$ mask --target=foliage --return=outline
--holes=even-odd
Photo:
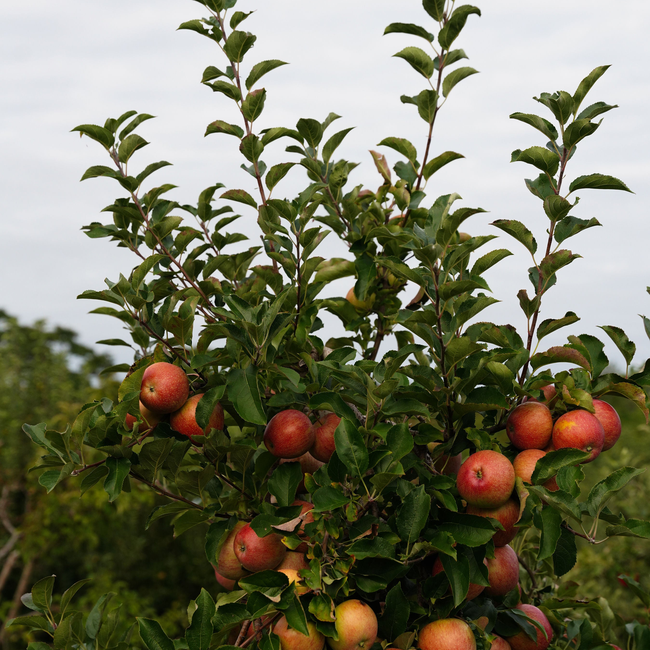
[[[376,189],[349,186],[348,178],[356,163],[335,157],[349,130],[331,131],[337,116],[299,119],[295,127],[258,128],[268,94],[259,82],[284,61],[249,62],[256,37],[241,27],[249,14],[232,10],[237,0],[200,0],[209,17],[181,24],[215,43],[224,63],[205,69],[202,82],[238,110],[239,123],[214,120],[205,135],[228,135],[238,146],[256,190],[210,185],[191,206],[167,198],[174,185],[151,186],[149,176],[169,163],[160,161],[135,172],[131,157],[148,143],[135,130],[152,116],[130,111],[101,125],[85,124],[73,129],[103,146],[111,164],[91,166],[81,178],[109,177],[119,184],[124,194],[104,209],[113,220],[84,227],[90,238],[108,238],[139,257],[131,273],[79,297],[108,303],[93,311],[115,317],[126,326],[139,353],[114,401],[104,398],[84,405],[70,430],[58,433],[42,424],[24,426],[28,436],[43,449],[41,483],[51,490],[72,475],[80,475],[82,492],[101,482],[111,503],[138,482],[169,499],[152,517],[171,517],[175,536],[194,528],[203,532],[208,561],[216,563],[225,539],[238,521],[248,521],[259,538],[279,533],[289,549],[302,545],[300,507],[293,504],[301,482],[294,463],[281,463],[264,442],[266,424],[280,411],[299,410],[314,420],[330,411],[342,418],[335,433],[336,451],[323,467],[304,473],[303,483],[315,521],[304,526],[309,566],[300,572],[308,591],[302,596],[274,566],[239,581],[239,589],[216,599],[204,589],[190,607],[191,624],[176,645],[194,650],[233,643],[278,648],[271,624],[283,613],[292,628],[305,632],[309,620],[330,640],[338,636],[331,613],[334,606],[353,596],[369,604],[379,617],[382,638],[407,650],[424,624],[452,616],[470,621],[479,647],[488,648],[493,635],[535,634],[535,627],[516,608],[520,591],[467,601],[469,586],[490,584],[483,560],[494,556],[495,520],[466,514],[456,479],[435,467],[441,456],[492,450],[513,459],[517,451],[500,434],[512,409],[526,398],[543,399],[542,387],[553,384],[558,395],[550,403],[554,417],[575,409],[594,412],[593,398],[613,393],[629,399],[647,416],[647,370],[629,373],[636,347],[616,325],[602,326],[625,360],[626,373],[609,372],[603,342],[593,334],[569,335],[567,344],[543,349],[545,336],[580,320],[572,311],[539,322],[541,306],[561,270],[580,257],[566,242],[598,222],[577,216],[578,195],[589,189],[629,190],[622,181],[599,171],[570,179],[571,160],[584,139],[594,134],[613,105],[584,101],[607,66],[596,67],[574,90],[539,94],[546,116],[513,113],[544,137],[511,157],[535,169],[526,186],[538,200],[546,234],[539,249],[531,224],[498,219],[492,225],[518,241],[531,255],[530,284],[516,296],[528,322],[523,337],[513,327],[484,321],[484,310],[495,302],[485,276],[512,253],[489,245],[495,235],[469,236],[458,230],[482,208],[457,207],[458,194],[433,197],[426,192],[436,172],[462,155],[432,150],[434,126],[454,87],[476,73],[456,43],[468,19],[481,15],[478,8],[442,0],[423,0],[428,27],[393,22],[385,33],[408,33],[421,40],[395,54],[424,79],[424,90],[401,101],[422,120],[423,150],[395,134],[376,145],[399,160],[391,167],[384,153],[371,152],[380,180]],[[558,448],[540,461],[528,487],[517,480],[520,534],[513,543],[523,569],[521,599],[543,607],[563,648],[606,647],[620,622],[602,597],[582,602],[562,579],[577,562],[576,536],[598,546],[607,536],[650,537],[650,524],[610,510],[610,498],[641,472],[632,466],[617,469],[588,491],[582,489],[584,453]],[[225,425],[186,437],[166,421],[141,430],[124,426],[127,414],[138,418],[143,376],[153,362],[173,362],[186,371],[192,394],[202,394],[195,417],[202,430],[218,401],[226,411]],[[131,638],[113,636],[111,608],[100,602],[88,617],[49,611],[50,581],[31,593],[40,615],[12,623],[40,627],[54,637],[55,646],[128,647]],[[140,616],[138,630],[148,649],[175,646],[156,621]],[[232,229],[241,214],[256,214],[263,244],[241,249],[248,235]],[[300,172],[308,177],[303,191],[291,200],[278,197],[283,178]],[[354,284],[346,297],[325,297],[327,283],[348,276]],[[346,258],[327,258],[325,237],[340,239],[348,253]],[[325,335],[325,311],[341,320],[343,336]],[[541,485],[556,474],[560,489],[553,493]],[[440,557],[445,572],[432,577],[433,556]],[[398,349],[381,352],[389,335],[395,335]],[[631,630],[640,649],[648,629]],[[404,299],[406,285],[418,287],[416,299]],[[243,640],[251,620],[257,633]],[[564,369],[552,374],[548,367],[558,362]],[[108,345],[131,345],[117,338]]]

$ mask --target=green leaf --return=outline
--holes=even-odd
[[[253,424],[266,424],[267,420],[261,400],[257,378],[257,368],[252,365],[248,365],[245,369],[235,368],[228,374],[227,390],[229,398],[238,414],[245,420]]]
[[[104,483],[104,489],[108,494],[110,502],[115,501],[121,492],[124,482],[130,471],[131,463],[127,458],[113,458],[111,457],[107,459],[105,464],[108,469],[108,474]]]
[[[142,137],[136,134],[131,134],[121,141],[118,151],[118,158],[121,163],[126,164],[134,152],[149,144]]]
[[[650,594],[645,590],[641,586],[638,582],[634,580],[629,576],[623,574],[617,577],[626,583],[625,584],[635,593],[635,595],[642,601],[646,608],[650,608]],[[638,645],[639,650],[644,646]]]
[[[225,52],[231,62],[240,63],[246,54],[254,44],[257,39],[258,38],[249,32],[233,31],[229,36],[223,46]]]
[[[544,337],[559,329],[572,324],[580,320],[578,316],[573,312],[568,311],[563,318],[557,319],[546,319],[538,326],[537,335],[538,340],[540,340]]]
[[[268,172],[265,179],[265,183],[270,192],[281,181],[296,163],[281,163],[271,167]]]
[[[323,146],[322,156],[324,164],[328,164],[334,152],[342,142],[347,135],[354,127],[350,128],[347,128],[340,131],[331,136]]]
[[[535,370],[541,366],[553,363],[571,363],[579,366],[591,373],[591,366],[588,360],[578,351],[568,347],[560,346],[554,346],[545,351],[534,355],[531,359],[531,367]]]
[[[595,83],[607,70],[611,66],[607,65],[597,67],[593,70],[582,80],[573,96],[574,114],[577,112],[582,102],[589,91]]]
[[[568,216],[555,226],[554,239],[558,244],[586,229],[596,226],[601,226],[600,222],[594,218],[587,220],[578,218],[573,216]]]
[[[554,569],[556,576],[560,577],[564,575],[575,566],[577,559],[577,549],[574,535],[566,528],[562,528],[561,533],[553,558]]]
[[[397,517],[397,529],[401,539],[405,543],[409,546],[417,540],[427,521],[431,506],[431,497],[426,493],[424,485],[420,485],[412,490],[403,501]]]
[[[150,256],[134,269],[131,276],[131,285],[135,291],[139,291],[141,288],[147,274],[153,269],[156,264],[166,257],[164,254],[155,254]]]
[[[448,21],[440,31],[438,36],[438,40],[442,48],[448,50],[453,42],[454,42],[464,27],[467,19],[470,15],[474,14],[481,16],[480,10],[476,7],[469,5],[461,5],[456,7]]]
[[[410,612],[410,604],[403,591],[399,581],[387,594],[385,600],[385,608],[379,622],[379,629],[378,631],[382,638],[391,639],[395,639],[401,635],[407,629]]]
[[[357,419],[352,409],[343,399],[339,393],[329,392],[324,392],[318,393],[312,396],[309,401],[309,407],[313,410],[328,410],[333,412],[340,417],[355,423]]]
[[[560,512],[551,507],[545,507],[542,512],[540,517],[542,526],[541,529],[541,540],[537,560],[541,561],[553,556],[556,550],[557,545],[561,535],[562,516]]]
[[[202,587],[199,597],[195,601],[197,607],[193,614],[190,626],[186,632],[186,638],[189,650],[208,650],[209,648],[214,630],[211,622],[216,610],[214,601],[208,592]]]
[[[259,117],[263,110],[266,97],[266,90],[262,88],[250,91],[242,103],[241,109],[245,119],[252,123]]]
[[[253,85],[263,76],[269,72],[288,63],[280,60],[265,60],[254,65],[251,70],[246,80],[245,84],[247,89],[250,90]]]
[[[404,49],[394,55],[396,57],[404,59],[414,69],[427,79],[430,79],[433,74],[434,68],[434,63],[430,56],[421,49],[417,47],[411,46]]]
[[[394,137],[386,137],[376,146],[386,146],[393,149],[407,158],[410,162],[415,163],[417,160],[417,152],[415,147],[406,139]]]
[[[416,103],[420,117],[429,124],[433,123],[438,107],[438,93],[434,90],[422,90],[416,98]]]
[[[369,557],[384,557],[393,558],[395,555],[395,546],[383,537],[376,537],[371,539],[362,539],[352,544],[347,550],[347,554],[354,557],[359,560]]]
[[[461,81],[470,76],[479,73],[476,69],[469,67],[461,67],[450,72],[443,81],[443,96],[447,97],[453,88]]]
[[[540,486],[534,485],[527,486],[529,491],[533,493],[553,507],[578,522],[581,522],[581,513],[579,505],[571,494],[559,490],[551,492]]]
[[[308,145],[314,149],[316,149],[322,139],[324,130],[321,124],[317,120],[310,118],[302,118],[298,120],[296,127],[300,135],[304,138]]]
[[[78,581],[65,591],[61,598],[60,608],[61,618],[63,619],[66,611],[72,599],[81,588],[91,581],[89,579],[83,579]]]
[[[518,112],[509,115],[510,119],[515,119],[530,125],[542,133],[552,141],[555,142],[558,137],[558,133],[554,125],[547,120],[537,115]]]
[[[52,575],[38,581],[32,588],[32,601],[37,608],[42,611],[47,611],[50,609],[52,602],[52,592],[56,576]]]
[[[295,594],[289,604],[288,608],[284,610],[284,614],[288,623],[289,627],[294,629],[306,636],[310,635],[307,625],[307,621],[304,609],[299,598]]]
[[[303,479],[303,475],[300,463],[296,462],[287,462],[278,466],[272,473],[268,483],[269,492],[276,497],[278,505],[281,507],[289,506],[295,499],[296,491],[298,487]]]
[[[624,467],[617,470],[597,483],[590,491],[587,501],[587,509],[590,515],[594,517],[602,510],[613,495],[620,490],[633,478],[643,473],[645,469],[639,469],[631,467]]]
[[[140,636],[142,640],[145,644],[148,650],[175,650],[174,644],[166,635],[157,621],[140,617],[136,618],[138,623]]]
[[[421,26],[410,23],[391,23],[385,28],[384,35],[392,33],[403,33],[418,36],[430,42],[434,42],[434,36]]]
[[[236,85],[222,80],[218,80],[207,84],[214,92],[218,92],[223,94],[238,103],[241,99],[241,91]]]
[[[334,510],[345,505],[350,501],[344,493],[337,488],[330,486],[318,488],[314,493],[312,499],[314,506],[314,512],[321,512]]]
[[[544,147],[538,146],[534,146],[524,150],[514,150],[511,157],[511,162],[523,162],[533,166],[552,177],[557,173],[560,160],[557,154]]]
[[[537,243],[531,231],[522,223],[516,220],[507,220],[502,219],[492,222],[492,225],[502,230],[513,237],[525,246],[528,251],[533,254],[537,251]]]
[[[80,486],[80,491],[81,495],[82,495],[101,480],[108,474],[108,469],[105,465],[101,465],[86,474],[82,480]]]
[[[363,477],[368,468],[369,457],[367,447],[363,438],[359,432],[356,425],[351,421],[347,419],[342,419],[337,428],[334,435],[336,451],[339,458],[345,464],[352,476],[356,476]]]
[[[85,125],[80,125],[72,129],[72,132],[78,132],[82,135],[84,135],[101,144],[107,149],[113,146],[114,142],[114,135],[107,129],[98,125],[84,124]]]
[[[422,4],[426,12],[435,20],[439,22],[443,21],[446,0],[423,0]]]
[[[234,190],[229,190],[222,194],[220,198],[229,200],[234,201],[245,204],[257,209],[257,204],[251,195],[244,190],[240,189],[232,189]]]
[[[571,151],[576,144],[585,138],[593,134],[597,130],[601,122],[595,123],[587,119],[580,119],[573,122],[566,128],[563,138],[563,144],[567,151]]]
[[[604,102],[596,102],[589,106],[582,111],[577,117],[577,119],[593,119],[596,117],[613,109],[618,108],[618,105],[609,105]]]
[[[552,194],[544,198],[544,209],[547,215],[552,222],[558,222],[565,218],[569,212],[574,206],[561,196]]]
[[[195,413],[195,418],[198,425],[203,429],[207,427],[212,413],[222,397],[225,391],[226,386],[222,385],[211,388],[202,396],[197,405]]]
[[[636,347],[634,343],[630,341],[623,330],[614,326],[598,326],[603,330],[604,330],[617,347],[625,359],[627,367],[631,364],[636,351]]]
[[[487,518],[476,515],[469,515],[445,511],[444,520],[440,524],[437,531],[442,534],[447,533],[452,535],[455,542],[473,548],[485,545],[492,539],[495,529]]]
[[[24,626],[36,630],[42,630],[51,633],[52,629],[50,624],[44,616],[24,616],[20,617],[12,618],[6,621],[6,627],[15,626]]]
[[[443,565],[444,572],[449,581],[454,599],[454,607],[460,605],[467,595],[470,582],[470,568],[468,558],[464,555],[460,555],[455,559],[445,554],[440,554],[439,557]]]
[[[487,270],[505,258],[513,254],[509,249],[497,249],[486,254],[481,257],[475,262],[470,274],[473,276],[480,276]]]
[[[405,456],[412,451],[414,444],[413,436],[407,424],[403,423],[392,426],[389,430],[386,437],[387,446],[390,450],[395,461],[401,460]]]
[[[426,181],[435,173],[444,166],[453,161],[464,157],[463,155],[452,151],[447,151],[428,161],[424,168],[423,175]]]
[[[215,133],[222,133],[235,136],[240,139],[244,137],[244,130],[239,126],[234,124],[230,124],[222,120],[216,120],[209,124],[205,132],[205,136]]]
[[[545,284],[553,277],[558,270],[570,264],[576,259],[582,258],[580,257],[582,256],[574,254],[570,251],[566,250],[560,250],[546,256],[540,263],[539,265]]]
[[[604,175],[595,173],[578,177],[571,183],[569,188],[571,193],[572,192],[583,189],[606,189],[626,191],[632,193],[632,191],[620,180],[612,176]]]

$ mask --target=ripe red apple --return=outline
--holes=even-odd
[[[141,422],[138,427],[138,432],[140,433],[153,428],[162,420],[160,414],[154,413],[148,409],[139,400],[139,409]],[[137,418],[129,413],[125,417],[125,428],[130,431],[132,430]]]
[[[545,404],[535,401],[528,401],[517,406],[510,414],[506,423],[506,432],[513,446],[520,450],[536,448],[543,449],[551,439],[553,428],[553,420],[551,412]]]
[[[470,583],[468,591],[465,600],[468,601],[472,600],[482,593],[485,588],[483,585],[478,585]],[[432,575],[435,576],[442,572],[444,572],[444,568],[441,560],[439,556],[435,560],[432,570]]]
[[[533,605],[525,604],[520,604],[515,607],[520,610],[530,618],[540,623],[546,632],[546,636],[541,630],[536,628],[537,634],[536,640],[530,639],[523,630],[514,636],[507,638],[512,650],[546,650],[550,644],[553,637],[553,631],[548,619],[542,611]]]
[[[217,582],[228,591],[232,591],[236,584],[236,580],[232,580],[224,577],[223,575],[219,573],[215,567],[214,571]]]
[[[140,400],[144,406],[155,413],[171,413],[177,410],[187,401],[189,394],[189,381],[184,371],[178,366],[165,362],[157,362],[147,367],[144,373],[141,385]]]
[[[473,454],[462,464],[457,477],[457,486],[460,495],[468,504],[483,508],[496,508],[502,505],[509,499],[515,484],[515,473],[512,464],[503,454],[490,450],[483,450]]]
[[[519,505],[517,501],[511,498],[504,504],[498,508],[488,509],[479,508],[475,506],[469,505],[465,511],[469,514],[492,518],[498,520],[505,529],[497,531],[492,538],[495,546],[499,547],[507,545],[516,535],[519,529],[515,525],[519,519]]]
[[[224,412],[222,407],[218,402],[215,406],[210,416],[208,424],[205,429],[200,428],[196,420],[196,410],[199,402],[203,395],[202,393],[190,397],[180,409],[171,414],[170,419],[170,425],[176,431],[188,437],[205,435],[212,429],[223,430],[224,424]]]
[[[485,588],[485,594],[492,596],[503,596],[518,586],[519,580],[519,564],[517,556],[513,549],[509,545],[495,548],[494,559],[487,559],[489,587]]]
[[[601,400],[594,399],[593,404],[595,411],[595,415],[602,425],[605,433],[605,439],[602,451],[606,451],[612,448],[619,438],[621,434],[622,427],[620,418],[616,410],[609,404]]]
[[[576,448],[591,453],[585,463],[593,461],[600,453],[604,445],[605,435],[603,427],[597,417],[586,410],[578,409],[566,413],[558,418],[553,429],[553,444],[557,450],[564,448]]]
[[[445,475],[457,475],[462,463],[462,454],[458,454],[450,457],[449,455],[443,454],[433,460],[435,469]],[[428,443],[427,447],[430,453],[434,454],[436,447],[443,443],[434,442]]]
[[[459,619],[440,619],[427,624],[419,631],[418,640],[418,647],[422,650],[476,650],[476,640],[472,631],[467,623]]]
[[[275,457],[293,459],[305,454],[311,447],[314,441],[314,433],[310,420],[303,412],[293,409],[289,409],[276,414],[267,424],[264,434],[264,445]]]
[[[375,641],[378,629],[378,622],[374,611],[366,604],[359,600],[353,599],[342,602],[335,607],[335,627],[338,634],[338,642],[328,637],[327,642],[333,650],[369,650]]]
[[[368,312],[373,306],[375,302],[376,295],[374,293],[369,296],[367,296],[365,300],[358,299],[356,295],[353,286],[346,295],[346,299],[357,311],[362,312]]]
[[[524,483],[532,484],[531,478],[536,466],[538,460],[546,455],[547,451],[536,449],[530,449],[520,452],[514,459],[513,464],[516,476],[520,477]],[[557,491],[559,488],[555,477],[554,476],[543,483],[543,487],[550,491]]]
[[[313,445],[309,451],[312,456],[323,463],[327,463],[331,457],[335,450],[334,432],[342,419],[333,413],[329,413],[317,421],[313,426],[315,439]]]
[[[304,554],[296,551],[287,551],[284,559],[276,569],[279,571],[285,569],[293,569],[297,571],[308,568],[309,566]]]
[[[283,545],[281,536],[273,532],[263,537],[258,536],[248,523],[244,525],[237,533],[234,539],[234,552],[243,567],[248,571],[255,572],[276,568],[282,561],[288,549]]]
[[[309,634],[305,635],[298,631],[289,627],[285,616],[282,616],[273,628],[273,632],[279,637],[281,650],[320,650],[324,647],[325,641],[324,635],[317,630],[316,626],[313,622],[308,621],[307,626]]]
[[[500,637],[496,636],[492,642],[492,645],[490,646],[490,650],[511,650],[510,644],[504,639]]]
[[[243,567],[235,553],[234,544],[235,537],[240,530],[246,526],[246,522],[241,521],[236,523],[235,527],[231,530],[222,546],[217,559],[217,566],[216,568],[223,577],[229,580],[237,580],[247,575],[247,571]]]

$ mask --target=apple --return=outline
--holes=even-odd
[[[309,452],[312,456],[323,463],[327,463],[330,459],[335,450],[334,432],[342,419],[333,413],[329,413],[321,418],[313,425],[315,440]]]
[[[273,628],[273,632],[279,637],[281,650],[320,650],[324,647],[325,641],[324,635],[317,630],[316,626],[313,622],[308,621],[307,626],[309,634],[305,635],[297,630],[289,627],[285,616],[282,616]]]
[[[371,310],[375,302],[376,295],[374,293],[369,296],[364,300],[360,300],[356,295],[353,286],[346,295],[346,300],[359,312],[367,312]]]
[[[224,577],[223,575],[219,573],[215,567],[214,571],[217,582],[228,591],[232,591],[236,584],[236,580],[232,580]]]
[[[442,454],[434,460],[434,466],[436,470],[445,475],[457,475],[462,463],[462,454],[458,454],[454,456],[450,456],[446,454]],[[436,447],[443,443],[437,442],[432,442],[427,444],[427,447],[430,453],[434,454]]]
[[[250,572],[256,572],[276,568],[283,560],[288,549],[283,545],[281,536],[276,533],[271,533],[263,537],[258,536],[249,524],[245,524],[236,534],[233,542],[234,552],[241,565]]]
[[[507,638],[512,650],[546,650],[550,644],[553,637],[553,631],[548,619],[542,611],[533,605],[525,604],[520,604],[515,607],[529,617],[541,624],[545,631],[546,635],[536,627],[537,635],[536,640],[531,639],[523,630],[514,636]]]
[[[300,596],[306,594],[312,590],[307,586],[302,578],[299,574],[298,570],[290,568],[277,568],[276,570],[286,575],[288,579],[290,584],[295,582],[295,591],[296,595]]]
[[[247,575],[247,571],[243,567],[241,563],[235,554],[234,543],[235,538],[238,532],[248,524],[240,520],[229,533],[220,550],[217,560],[217,564],[216,568],[223,577],[229,580],[237,580]]]
[[[440,619],[427,624],[419,631],[418,640],[418,647],[422,650],[476,650],[476,640],[470,626],[465,622],[459,619]]]
[[[290,459],[298,458],[309,450],[313,444],[315,436],[310,419],[301,411],[293,409],[287,409],[276,414],[267,424],[264,434],[264,443],[267,449],[276,457]]]
[[[516,476],[521,478],[524,483],[532,484],[531,478],[536,466],[538,460],[546,455],[546,451],[538,449],[529,449],[521,452],[514,459],[513,464]],[[559,488],[555,477],[553,476],[543,483],[543,487],[550,491],[557,491]]]
[[[545,404],[535,401],[528,401],[517,406],[509,415],[506,424],[506,432],[513,446],[520,450],[536,448],[543,449],[551,439],[553,428],[553,418],[550,410]]]
[[[593,461],[601,452],[605,439],[604,428],[596,416],[585,410],[577,409],[566,413],[559,417],[554,425],[552,438],[554,447],[558,450],[564,448],[576,448],[591,453],[585,463]]]
[[[465,511],[469,514],[492,518],[500,522],[505,530],[500,530],[495,533],[492,539],[496,547],[506,546],[515,537],[519,529],[515,525],[519,519],[519,503],[515,500],[511,498],[506,503],[497,508],[487,509],[479,508],[475,506],[469,505]]]
[[[218,402],[215,406],[210,416],[208,424],[206,428],[202,429],[196,421],[196,411],[199,401],[203,396],[203,392],[189,398],[180,409],[171,414],[170,419],[170,426],[176,431],[188,437],[205,435],[212,429],[223,430],[224,424],[224,412],[222,407]]]
[[[483,450],[470,455],[460,468],[457,478],[457,485],[459,494],[468,504],[483,508],[496,508],[504,504],[511,496],[515,483],[515,473],[512,464],[503,454],[490,450]]]
[[[314,508],[314,504],[301,500],[296,500],[290,505],[294,506],[301,505],[301,511],[300,515],[304,516],[301,524],[299,528],[296,532],[301,538],[305,539],[304,530],[305,525],[314,522],[314,516],[309,511]],[[308,549],[307,543],[304,542],[296,548],[296,552],[304,554]]]
[[[287,551],[285,557],[275,570],[290,569],[294,569],[297,571],[310,568],[308,562],[304,554],[296,551]]]
[[[140,400],[139,403],[139,409],[141,422],[138,427],[138,432],[140,433],[153,428],[161,421],[161,416],[158,414],[151,411],[144,406]],[[125,428],[131,432],[138,418],[128,413],[125,419]]]
[[[500,637],[495,636],[490,647],[490,650],[511,650],[510,644],[504,639]]]
[[[335,627],[339,637],[337,641],[329,637],[327,641],[332,650],[367,650],[374,644],[378,630],[378,623],[375,613],[367,604],[355,599],[351,599],[338,604],[335,609]]]
[[[482,593],[485,587],[482,585],[478,585],[470,583],[468,591],[465,600],[468,601],[472,600]],[[442,572],[444,572],[444,568],[441,560],[439,556],[435,560],[432,571],[432,575],[435,576]]]
[[[493,559],[487,559],[489,587],[485,588],[485,594],[491,596],[504,596],[519,585],[519,564],[517,556],[515,552],[508,544],[504,546],[495,548]]]
[[[147,367],[143,375],[140,394],[140,400],[146,408],[155,413],[171,413],[179,409],[187,401],[189,394],[189,381],[184,371],[178,366],[165,362],[157,362]]]
[[[602,451],[606,451],[612,448],[619,438],[621,434],[622,427],[620,418],[616,410],[609,404],[601,400],[594,399],[593,404],[595,411],[595,415],[603,427],[605,435],[605,439]]]

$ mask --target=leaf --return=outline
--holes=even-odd
[[[266,60],[258,63],[253,66],[245,82],[246,87],[249,91],[255,83],[263,76],[269,72],[288,63],[280,60]]]
[[[233,31],[229,36],[223,46],[224,51],[232,63],[233,62],[238,63],[242,61],[245,55],[254,44],[257,39],[258,38],[249,32]]]
[[[242,113],[245,119],[252,123],[261,115],[264,107],[266,96],[266,90],[262,88],[250,91],[242,103],[241,107]],[[259,156],[255,156],[256,160]]]
[[[205,136],[215,133],[222,133],[235,136],[240,139],[244,137],[244,130],[239,126],[234,124],[230,124],[222,120],[215,120],[207,126]]]
[[[475,69],[470,67],[462,67],[454,70],[448,74],[443,81],[443,96],[447,97],[453,88],[464,79],[479,72]]]
[[[544,337],[559,329],[572,324],[580,320],[574,312],[567,312],[563,318],[557,319],[546,319],[538,326],[537,333],[538,340],[540,340]]]
[[[475,14],[481,16],[480,10],[476,7],[469,5],[461,5],[456,7],[448,21],[440,31],[438,35],[438,40],[442,48],[448,50],[460,33],[464,27],[467,19],[470,15]]]
[[[52,602],[52,592],[56,576],[52,575],[38,581],[32,588],[32,599],[34,604],[42,611],[47,611],[50,609]]]
[[[199,597],[196,600],[196,609],[193,614],[190,626],[187,630],[185,637],[190,650],[208,650],[209,648],[214,630],[211,622],[216,610],[214,601],[208,592],[202,587]]]
[[[638,598],[642,601],[646,608],[650,608],[650,594],[642,588],[640,584],[629,576],[623,574],[617,577],[624,582],[635,594]],[[644,646],[638,646],[639,650]]]
[[[386,137],[376,146],[388,146],[404,156],[414,164],[417,160],[417,152],[415,147],[406,139],[394,137]]]
[[[376,537],[369,539],[362,539],[352,544],[347,550],[348,555],[352,556],[359,560],[369,557],[384,557],[393,558],[395,555],[395,546],[383,537]]]
[[[265,183],[270,192],[279,183],[296,163],[281,163],[271,167],[268,172],[265,179]]]
[[[403,591],[399,581],[387,594],[385,600],[385,608],[379,622],[379,633],[382,638],[391,639],[395,639],[401,635],[407,629],[410,612],[410,604]]]
[[[555,226],[554,239],[558,244],[586,229],[596,226],[601,226],[600,222],[594,218],[587,220],[578,218],[573,216],[568,216]]]
[[[131,134],[121,141],[118,151],[118,158],[121,163],[125,164],[135,152],[148,144],[149,143],[140,136],[136,134]]]
[[[195,417],[196,422],[200,428],[205,430],[209,423],[210,418],[219,401],[223,396],[226,388],[223,384],[209,389],[201,398],[196,406]]]
[[[581,516],[580,507],[572,495],[566,492],[559,490],[551,492],[541,486],[531,485],[527,489],[536,495],[542,500],[546,501],[551,506],[568,516],[577,522],[581,522]]]
[[[303,473],[299,462],[287,462],[278,466],[272,473],[268,483],[269,492],[276,497],[278,505],[281,507],[289,506],[295,499],[296,491],[303,479]]]
[[[643,412],[647,423],[648,422],[650,413],[646,405],[646,393],[639,387],[627,382],[618,382],[620,383],[610,384],[607,388],[607,392],[617,393],[622,395],[636,404],[639,409]]]
[[[475,262],[470,274],[474,276],[480,276],[487,270],[505,258],[513,254],[509,249],[498,249],[489,252],[481,257]]]
[[[401,33],[419,36],[420,37],[430,42],[434,42],[434,36],[421,26],[410,23],[391,23],[385,28],[384,35],[392,33]]]
[[[149,619],[137,617],[136,619],[138,623],[140,636],[142,640],[149,650],[175,650],[174,644],[166,635],[157,621]]]
[[[122,490],[124,482],[130,471],[131,463],[127,458],[113,458],[111,457],[107,459],[105,464],[108,469],[108,474],[104,483],[104,489],[107,493],[109,497],[109,502],[116,500]]]
[[[232,369],[228,375],[227,388],[228,396],[238,414],[245,420],[253,424],[266,424],[267,420],[262,404],[257,379],[257,368],[252,365],[248,365],[245,369],[237,368]]]
[[[451,151],[447,151],[428,161],[424,168],[423,175],[426,181],[435,173],[444,166],[455,160],[464,158],[464,155]]]
[[[615,326],[598,326],[603,330],[604,330],[617,347],[624,357],[627,367],[631,364],[636,351],[636,347],[634,343],[630,341],[623,330]]]
[[[306,636],[309,636],[309,630],[307,626],[307,619],[303,607],[299,598],[294,593],[294,595],[287,609],[284,610],[284,614],[286,618],[289,627],[294,629]]]
[[[386,437],[387,447],[391,450],[392,456],[395,461],[401,460],[405,456],[412,451],[414,444],[413,436],[407,424],[404,423],[395,425],[389,429]]]
[[[443,565],[444,572],[450,584],[454,600],[454,606],[457,606],[465,600],[468,592],[470,581],[470,568],[468,558],[464,554],[460,555],[455,559],[445,554],[440,554],[439,557]]]
[[[423,0],[422,4],[426,12],[435,20],[439,22],[443,21],[446,0]]]
[[[582,258],[580,257],[582,256],[574,254],[570,251],[566,250],[560,250],[546,256],[540,263],[539,265],[545,284],[553,277],[558,270],[570,264],[576,259]]]
[[[424,90],[420,92],[416,98],[416,104],[418,109],[418,113],[422,119],[430,125],[432,124],[438,109],[438,93],[434,90]]]
[[[552,123],[545,119],[536,115],[518,112],[509,115],[510,119],[515,119],[530,125],[542,133],[552,141],[555,142],[558,137],[558,133],[555,127]]]
[[[645,469],[639,469],[631,467],[624,467],[617,470],[597,483],[591,490],[586,503],[589,514],[594,518],[602,510],[613,495],[620,490],[633,478],[643,473]]]
[[[561,532],[553,558],[554,569],[556,576],[561,577],[569,571],[575,566],[577,559],[577,551],[575,537],[568,529],[562,527]]]
[[[355,127],[350,127],[340,131],[331,136],[323,146],[322,154],[323,162],[328,164],[334,152],[340,145],[347,135]]]
[[[537,243],[531,231],[522,223],[516,220],[507,220],[501,219],[493,222],[490,224],[502,230],[513,237],[525,246],[528,251],[533,254],[537,251]]]
[[[397,529],[401,539],[405,543],[409,546],[417,540],[427,521],[431,505],[431,497],[426,493],[424,485],[420,485],[412,490],[403,501],[397,517]]]
[[[562,516],[560,512],[551,507],[546,506],[542,511],[540,517],[542,525],[541,530],[541,538],[539,550],[537,558],[538,562],[553,556],[556,550],[557,545],[561,535]]]
[[[593,70],[582,80],[573,96],[574,114],[577,112],[582,102],[589,91],[595,83],[607,70],[611,66],[607,65],[597,67]]]
[[[324,130],[322,125],[317,120],[309,118],[302,118],[298,120],[296,127],[300,135],[304,138],[308,145],[314,149],[317,148],[322,139]]]
[[[589,452],[585,452],[581,450],[572,448],[566,448],[549,452],[537,461],[530,481],[535,485],[542,484],[552,477],[556,475],[559,470],[564,467],[577,465],[585,460],[589,457]]]
[[[524,150],[514,150],[511,156],[511,162],[523,162],[533,166],[552,177],[557,173],[560,160],[557,154],[541,146],[534,146]]]
[[[232,189],[234,190],[229,190],[222,194],[220,198],[229,200],[234,201],[245,204],[257,209],[257,204],[251,195],[244,190],[240,189]]]
[[[570,193],[581,189],[607,189],[627,191],[628,192],[633,193],[624,183],[615,177],[595,173],[597,174],[584,175],[576,178],[570,185]]]
[[[312,499],[314,506],[314,512],[321,512],[334,510],[347,504],[349,501],[345,494],[337,488],[330,486],[318,488],[313,494]]]
[[[347,419],[342,419],[334,433],[336,452],[341,461],[345,464],[352,476],[356,476],[363,477],[368,468],[368,460],[369,462],[368,450],[364,441],[355,424],[351,421]]]
[[[444,511],[444,518],[438,527],[438,532],[443,534],[447,533],[452,535],[455,542],[473,548],[486,545],[492,538],[496,529],[487,518],[476,515],[471,515],[456,513],[449,511]]]
[[[83,579],[76,582],[69,588],[65,591],[61,598],[60,608],[61,618],[63,619],[66,611],[72,599],[81,588],[91,581],[89,579]]]
[[[575,145],[583,139],[593,134],[597,130],[601,122],[595,123],[587,119],[579,119],[570,124],[565,131],[563,138],[563,144],[567,151],[571,151]]]
[[[543,206],[546,213],[550,220],[554,223],[563,220],[574,206],[562,196],[552,194],[544,198],[544,202]]]
[[[113,146],[114,142],[114,135],[107,129],[98,125],[84,124],[85,125],[80,125],[72,129],[72,132],[78,132],[82,135],[84,135],[101,144],[107,149]]]
[[[427,79],[430,79],[433,74],[434,68],[434,63],[430,56],[421,49],[420,48],[411,46],[404,49],[394,55],[396,57],[404,59],[414,69]]]
[[[312,396],[309,401],[309,407],[313,410],[328,410],[333,412],[340,417],[355,423],[357,419],[352,409],[343,399],[341,394],[332,392],[324,392],[318,393]]]

